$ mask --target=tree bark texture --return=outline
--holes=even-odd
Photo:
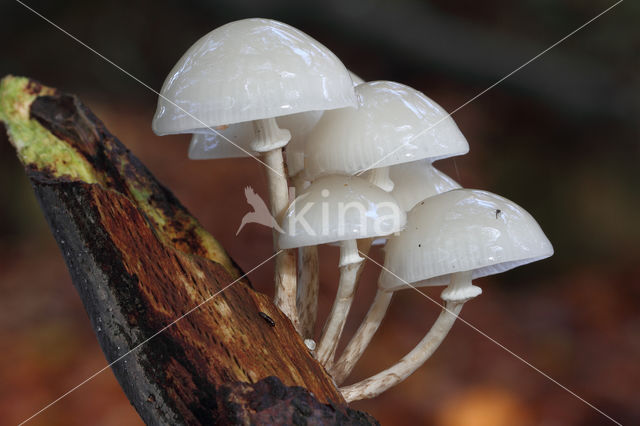
[[[59,245],[103,351],[127,397],[147,424],[253,424],[257,423],[334,424],[376,424],[372,417],[349,409],[329,375],[314,359],[289,321],[266,296],[255,291],[217,241],[207,233],[171,193],[157,181],[138,159],[75,97],[44,86],[32,80],[8,76],[0,84],[0,117],[31,181],[44,214]],[[187,313],[183,318],[160,333],[162,329]],[[200,308],[190,311],[209,298]]]

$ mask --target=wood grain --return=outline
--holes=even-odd
[[[373,418],[349,409],[328,374],[314,359],[288,320],[265,295],[257,293],[219,244],[179,202],[78,99],[27,79],[7,77],[0,84],[0,116],[24,165],[44,213],[58,243],[106,357],[129,400],[147,424],[250,424],[271,418],[273,423],[374,424]],[[183,314],[190,313],[159,333]]]

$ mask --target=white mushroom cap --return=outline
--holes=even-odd
[[[236,21],[217,28],[200,39],[187,51],[170,72],[164,83],[153,122],[153,129],[156,134],[191,133],[203,128],[276,117],[302,112],[356,106],[356,100],[351,79],[347,70],[337,57],[327,48],[304,33],[286,24],[271,20],[255,18]]]
[[[403,209],[408,212],[419,202],[435,195],[462,187],[451,178],[434,167],[429,160],[423,160],[391,166],[389,170],[389,175],[395,186],[391,192]]]
[[[189,158],[196,159],[240,158],[249,156],[248,153],[257,154],[250,145],[255,136],[252,122],[243,122],[230,125],[222,129],[214,129],[219,133],[214,133],[207,129],[199,130],[193,135],[189,148]],[[304,146],[304,141],[322,115],[323,111],[309,111],[300,113],[278,117],[276,120],[279,127],[290,130],[292,137],[287,146],[287,154],[289,157],[289,151],[300,145]],[[236,145],[230,144],[229,140]]]
[[[251,145],[254,135],[253,122],[247,121],[215,129],[218,133],[213,132],[208,129],[199,129],[192,137],[189,148],[189,158],[194,160],[203,159],[240,158],[250,156],[247,154],[259,154],[253,151]],[[286,155],[289,174],[293,176],[302,170],[304,166],[304,148],[307,137],[322,116],[324,111],[308,111],[279,117],[276,120],[279,126],[290,131],[292,136],[287,146]],[[364,81],[358,76],[349,71],[354,87]]]
[[[325,111],[312,111],[281,117],[278,121],[279,126],[287,129],[292,133],[292,138],[287,145],[286,154],[286,158],[289,175],[294,176],[304,169],[304,153],[307,139],[309,135],[322,116]],[[354,87],[365,82],[359,77],[350,71],[349,72]]]
[[[309,134],[321,118],[324,111],[310,111],[282,117],[277,121],[281,127],[291,131],[292,137],[288,144],[285,152],[288,171],[289,175],[293,176],[299,172],[304,166],[304,147]]]
[[[349,73],[350,75],[354,86],[360,85],[360,84],[364,83],[364,80],[353,72],[349,71]]]
[[[535,220],[523,208],[504,198],[485,191],[462,189],[456,189],[427,199],[415,206],[408,215],[406,228],[399,236],[389,239],[386,246],[385,266],[392,274],[383,269],[379,283],[384,289],[393,290],[405,287],[405,283],[394,276],[393,273],[414,286],[448,285],[451,273],[471,271],[471,279],[502,272],[518,266],[548,257],[553,254],[553,247]]]
[[[410,211],[413,207],[421,201],[432,196],[455,189],[461,188],[461,186],[451,178],[434,167],[430,160],[421,160],[397,165],[389,167],[389,174],[395,185],[391,192],[401,208],[406,212]],[[386,244],[387,238],[377,238],[372,243],[373,246],[381,246]]]
[[[279,248],[284,249],[342,241],[383,236],[398,232],[405,226],[406,216],[392,196],[364,179],[356,177],[332,175],[321,178],[315,181],[289,206],[281,223],[282,233],[279,238]]]
[[[309,179],[328,174],[353,174],[372,167],[377,168],[428,158],[434,160],[467,153],[469,149],[468,144],[453,120],[443,108],[422,93],[402,84],[386,81],[376,81],[357,85],[356,90],[358,98],[358,108],[345,108],[326,112],[316,126],[308,139],[305,154],[306,159],[305,172]]]

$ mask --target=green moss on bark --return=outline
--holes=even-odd
[[[21,161],[26,166],[30,166],[40,170],[49,169],[55,178],[65,177],[72,180],[78,180],[90,183],[97,183],[97,178],[92,167],[84,157],[66,143],[52,134],[35,120],[30,118],[30,107],[32,103],[38,96],[55,94],[55,90],[40,85],[26,78],[21,77],[7,76],[0,81],[0,121],[4,122],[11,141],[14,146]]]

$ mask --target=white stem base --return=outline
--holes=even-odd
[[[288,130],[279,129],[275,120],[274,118],[263,120],[257,120],[253,122],[256,133],[256,138],[252,143],[252,149],[263,153],[262,157],[266,165],[270,202],[271,215],[279,222],[289,203],[288,184],[284,168],[282,148],[288,142],[290,135]],[[296,267],[295,250],[284,250],[275,258],[275,289],[274,302],[292,322],[295,328],[299,331],[299,325],[296,306]],[[274,247],[276,247],[277,231],[274,229]]]
[[[289,319],[298,333],[300,334],[300,326],[297,313],[296,300],[296,256],[294,250],[283,250],[275,259],[275,286],[274,303]]]

